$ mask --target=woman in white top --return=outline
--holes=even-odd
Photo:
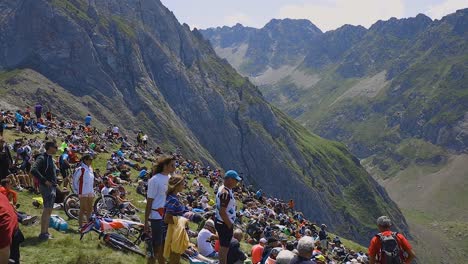
[[[80,199],[80,208],[78,221],[81,228],[83,221],[87,222],[91,215],[93,210],[94,190],[94,174],[93,170],[91,166],[93,158],[89,154],[85,154],[82,159],[80,166],[75,171],[73,177],[73,187],[75,191],[78,195]]]
[[[164,229],[165,229],[163,221],[164,213],[164,206],[166,202],[166,194],[168,187],[169,176],[174,173],[176,169],[175,160],[174,156],[165,156],[158,159],[157,165],[153,167],[152,176],[148,181],[147,201],[145,213],[145,232],[151,232],[154,256],[153,256],[148,259],[148,263],[155,263],[156,258],[160,264],[166,263],[163,256],[164,242]]]

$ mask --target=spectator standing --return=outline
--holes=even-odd
[[[326,252],[328,248],[328,243],[327,236],[328,236],[326,231],[327,227],[325,224],[322,224],[321,227],[321,231],[320,229],[318,236],[319,234],[320,245],[324,252]]]
[[[43,108],[41,104],[39,103],[38,102],[35,106],[35,113],[37,120],[41,119],[42,114],[42,110]]]
[[[91,126],[91,124],[92,118],[90,114],[88,114],[85,118],[85,126],[87,127]]]
[[[177,225],[178,223],[174,221],[174,216],[179,217],[183,217],[184,213],[188,212],[187,208],[179,201],[177,194],[183,191],[184,187],[184,178],[180,176],[173,176],[169,179],[168,186],[166,202],[164,206],[165,211],[164,218],[164,222],[168,225],[168,229],[170,229],[172,225]],[[165,247],[164,254],[166,257],[169,256],[169,264],[180,264],[181,253],[174,252],[171,248],[171,245],[166,244]],[[166,241],[170,241],[174,244],[181,241],[171,241],[170,239],[169,237],[166,237]],[[169,236],[171,232],[167,232],[167,236]]]
[[[83,156],[80,166],[75,171],[73,178],[73,185],[75,190],[79,197],[80,201],[80,208],[78,221],[81,228],[84,220],[85,224],[91,216],[93,210],[94,190],[94,174],[92,166],[92,162],[93,158],[88,154]]]
[[[147,202],[145,213],[145,232],[149,232],[151,225],[151,230],[154,258],[148,258],[148,263],[151,264],[155,263],[155,259],[158,259],[158,264],[166,264],[163,256],[164,242],[163,242],[165,230],[165,226],[163,222],[164,212],[164,206],[166,202],[166,194],[168,187],[169,176],[175,171],[175,159],[171,156],[161,157],[158,163],[153,169],[153,177],[148,181]]]
[[[237,172],[233,170],[230,170],[225,173],[224,180],[224,185],[219,187],[216,197],[216,219],[215,226],[218,233],[220,246],[219,252],[220,264],[226,264],[230,245],[232,240],[233,234],[234,223],[236,219],[236,202],[233,193],[232,189],[241,181],[241,179]]]
[[[11,168],[13,164],[13,160],[8,146],[5,141],[3,137],[0,137],[0,180],[5,179],[10,173],[9,169]]]
[[[56,196],[56,189],[57,183],[56,170],[55,163],[53,157],[56,153],[58,148],[56,143],[52,141],[45,142],[45,148],[46,152],[37,156],[36,160],[34,164],[31,172],[33,176],[37,178],[39,182],[39,190],[42,196],[43,200],[43,210],[41,220],[41,232],[38,238],[42,240],[47,240],[53,237],[48,233],[49,222],[50,218],[54,204]]]
[[[380,233],[373,237],[370,243],[369,249],[369,263],[372,264],[379,263],[383,264],[387,263],[392,260],[392,263],[401,263],[410,264],[415,257],[415,253],[412,249],[412,247],[408,241],[403,235],[396,232],[392,232],[390,229],[392,225],[391,219],[386,216],[382,216],[377,219],[377,225]],[[390,257],[387,253],[392,253],[396,256]],[[404,253],[408,256],[406,258]]]

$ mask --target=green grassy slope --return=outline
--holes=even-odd
[[[2,95],[0,102],[5,102],[21,109],[28,107],[32,107],[38,102],[43,102],[46,108],[59,117],[74,120],[82,120],[89,112],[93,117],[93,124],[100,129],[105,129],[111,124],[117,124],[126,135],[134,136],[138,127],[150,133],[150,139],[155,145],[159,145],[164,149],[174,151],[177,146],[181,146],[188,154],[201,160],[205,160],[212,164],[217,164],[206,150],[201,147],[195,152],[192,147],[194,143],[192,138],[184,133],[184,129],[174,120],[163,120],[164,123],[158,124],[151,123],[151,116],[143,112],[138,113],[135,117],[125,107],[124,103],[116,98],[112,102],[112,99],[100,96],[97,98],[89,95],[79,96],[73,94],[64,88],[48,79],[36,71],[29,69],[18,69],[16,70],[0,72],[0,95]],[[154,114],[161,114],[165,106],[156,100],[151,103],[159,108]]]
[[[26,240],[21,247],[22,262],[34,264],[39,263],[62,263],[73,264],[96,263],[100,264],[109,263],[115,263],[119,264],[128,263],[146,263],[145,259],[137,255],[119,252],[107,247],[98,240],[98,235],[92,232],[84,236],[83,240],[79,240],[78,225],[77,220],[69,220],[61,208],[53,211],[53,214],[57,214],[66,220],[70,229],[66,232],[59,232],[51,228],[50,231],[54,239],[44,242],[39,241],[37,237],[40,231],[40,225],[36,224],[32,226],[20,226],[21,229],[25,236]],[[24,191],[19,193],[19,197],[20,211],[33,215],[41,216],[41,209],[35,208],[32,204],[32,198],[41,196]],[[143,197],[137,194],[134,186],[124,186],[129,193],[128,197],[134,205],[143,210],[145,206]],[[111,157],[109,153],[100,153],[93,162],[93,167],[98,168],[104,171],[107,159]],[[352,241],[346,239],[342,239],[343,243],[348,247],[357,251],[366,249],[364,247]],[[7,142],[11,142],[16,138],[26,136],[10,130],[5,132],[5,138]],[[214,199],[213,192],[205,178],[199,179],[207,189],[211,199]],[[250,253],[251,246],[242,241],[241,245],[244,252]],[[136,178],[137,172],[132,170],[132,178]],[[189,187],[193,179],[193,175],[189,175]],[[45,135],[41,134],[38,136],[43,139]],[[139,216],[143,220],[143,211]],[[142,243],[140,248],[144,249],[144,243]],[[36,136],[26,135],[27,138]],[[191,228],[195,228],[195,225],[191,224]],[[188,263],[184,259],[181,263]],[[193,238],[191,242],[196,242]],[[147,162],[143,165],[149,165]]]

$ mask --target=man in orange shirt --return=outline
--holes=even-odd
[[[259,242],[259,244],[253,246],[251,251],[252,261],[253,264],[256,264],[261,262],[263,253],[264,247],[267,242],[268,241],[264,238],[261,238]]]
[[[15,207],[17,203],[17,193],[11,189],[11,184],[9,179],[2,179],[0,185],[0,193],[6,196],[12,205],[13,204]]]
[[[390,229],[392,223],[389,217],[385,216],[382,216],[377,219],[377,225],[379,229],[380,233],[373,237],[370,243],[369,250],[369,264],[386,264],[386,259],[392,259],[395,261],[392,263],[401,263],[410,264],[415,257],[415,253],[412,249],[412,247],[408,241],[403,235],[396,232],[392,232]],[[391,256],[393,252],[394,257]]]

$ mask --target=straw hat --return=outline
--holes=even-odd
[[[168,185],[167,194],[172,193],[173,193],[177,186],[182,183],[184,182],[184,178],[180,176],[172,176],[169,180]]]

